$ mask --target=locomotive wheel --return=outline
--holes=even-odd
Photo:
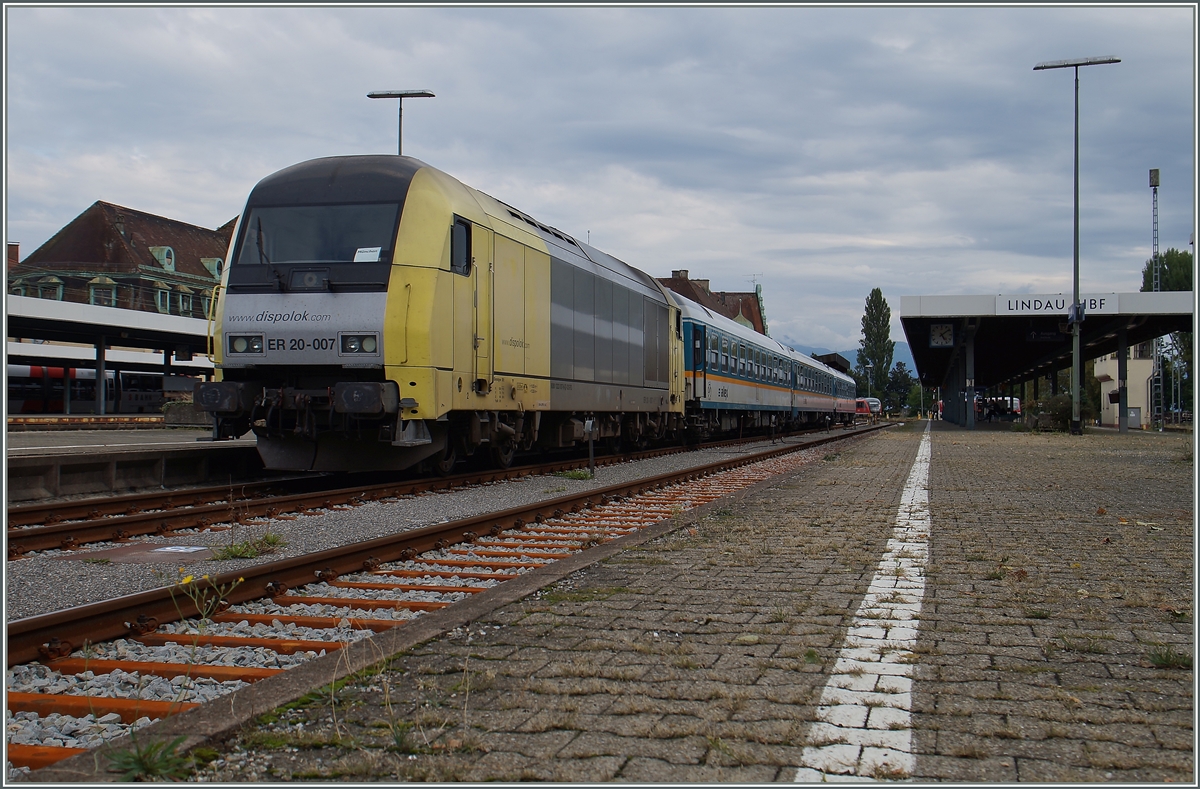
[[[448,439],[446,447],[441,452],[434,455],[432,459],[432,464],[434,472],[440,476],[447,476],[452,473],[458,461],[458,453],[457,442]]]
[[[497,443],[492,443],[489,448],[489,452],[493,463],[498,469],[507,469],[512,465],[515,454],[516,446],[515,442],[511,439]]]

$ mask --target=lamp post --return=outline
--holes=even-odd
[[[390,91],[375,91],[367,94],[368,98],[377,99],[388,99],[393,98],[398,99],[398,142],[397,151],[398,155],[402,155],[402,120],[403,112],[402,107],[404,98],[428,97],[434,97],[435,94],[427,90],[394,90]]]
[[[1120,63],[1120,59],[1113,56],[1096,57],[1038,63],[1033,70],[1045,70],[1063,68],[1074,68],[1075,73],[1074,106],[1074,225],[1073,268],[1072,341],[1072,375],[1071,379],[1072,401],[1072,413],[1071,434],[1082,435],[1080,412],[1080,393],[1082,372],[1080,340],[1082,316],[1079,301],[1079,100],[1079,70],[1080,66]]]

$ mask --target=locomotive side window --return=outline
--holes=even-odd
[[[451,229],[450,270],[455,273],[465,276],[469,276],[472,262],[471,249],[471,226],[467,221],[456,217]]]

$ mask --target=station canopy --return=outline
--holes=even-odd
[[[95,355],[88,361],[79,352],[85,348],[75,348],[76,353],[69,353],[70,346],[54,347],[51,343],[83,344],[98,347],[102,337],[106,349],[113,346],[166,352],[185,365],[208,354],[208,322],[201,319],[39,298],[8,295],[5,300],[8,337],[45,341],[46,345],[9,342],[7,359],[10,363],[42,365],[70,363],[99,362]],[[112,358],[111,367],[125,369],[163,370],[164,365],[148,366],[118,355]]]
[[[900,320],[913,356],[917,376],[926,388],[948,385],[947,378],[968,341],[974,344],[974,381],[977,388],[1024,382],[1072,366],[1072,335],[1067,320],[1072,294],[1022,294],[1018,295],[901,296]],[[1081,326],[1081,357],[1086,360],[1117,352],[1122,328],[1128,347],[1174,332],[1194,330],[1194,291],[1079,294],[1085,317]]]

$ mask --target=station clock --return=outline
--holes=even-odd
[[[930,324],[930,337],[929,344],[931,348],[942,348],[953,347],[954,343],[954,325],[951,323]]]

